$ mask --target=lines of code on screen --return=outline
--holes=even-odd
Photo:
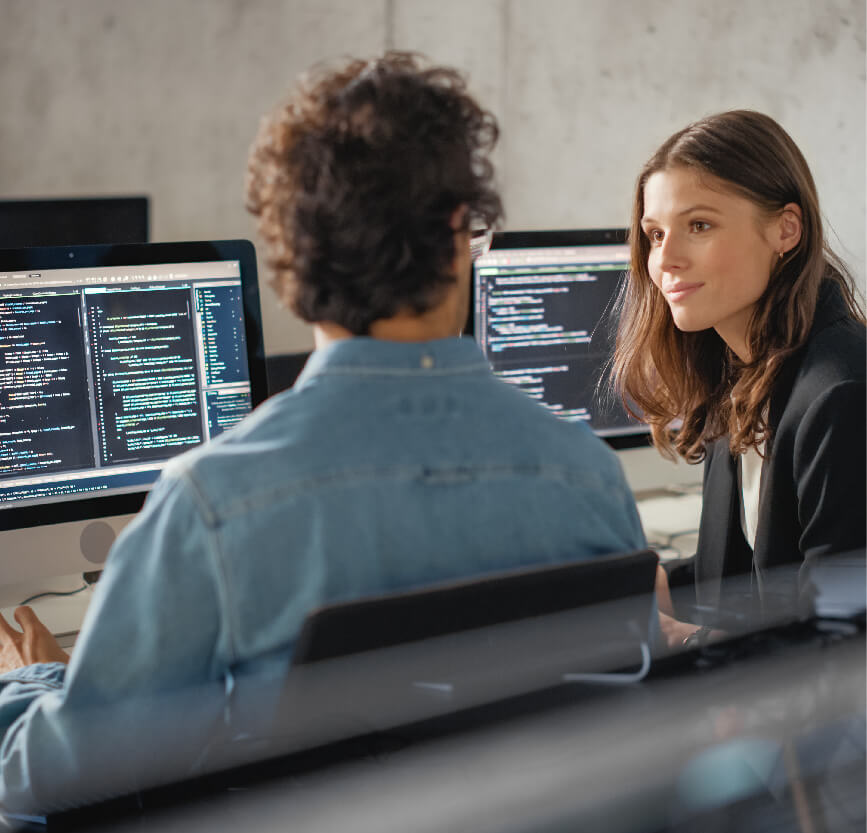
[[[196,360],[190,295],[186,289],[134,289],[130,291],[86,293],[88,318],[93,348],[91,356],[97,407],[97,423],[101,455],[104,464],[159,459],[203,442],[201,406],[198,395]]]
[[[215,385],[249,382],[244,325],[242,314],[242,296],[240,286],[199,287],[196,291],[196,301],[201,314],[206,384]]]
[[[89,402],[85,381],[86,371],[82,349],[82,327],[78,292],[63,294],[28,294],[0,297],[0,477],[91,468],[94,464]]]
[[[564,419],[589,422],[595,431],[605,433],[627,427],[631,423],[617,403],[603,401],[597,393],[597,386],[606,368],[612,341],[612,327],[607,315],[625,265],[614,249],[609,259],[596,250],[594,259],[587,259],[566,249],[561,258],[553,253],[537,261],[519,251],[512,259],[502,252],[492,252],[489,260],[477,261],[477,337],[496,374]]]

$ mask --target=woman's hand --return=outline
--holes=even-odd
[[[682,648],[685,639],[697,630],[698,626],[680,621],[674,618],[674,611],[668,583],[667,574],[660,564],[657,568],[655,584],[660,630],[666,645],[671,650],[676,650]]]
[[[682,649],[685,639],[699,629],[699,626],[692,623],[688,623],[677,620],[660,609],[659,614],[659,619],[660,629],[666,644],[668,648],[673,650]]]
[[[670,617],[674,616],[673,603],[671,597],[667,574],[662,566],[658,564],[657,568],[655,582],[655,590],[658,609]]]

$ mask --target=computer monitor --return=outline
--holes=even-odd
[[[490,251],[475,261],[472,285],[471,321],[465,331],[472,333],[498,376],[514,385],[564,419],[586,421],[594,431],[616,449],[647,445],[649,428],[628,415],[619,400],[608,391],[604,383],[613,347],[615,323],[611,314],[616,294],[628,267],[629,253],[625,229],[509,232],[495,233]]]
[[[98,569],[118,531],[136,511],[168,459],[211,439],[236,423],[265,397],[266,385],[255,253],[248,240],[113,246],[83,246],[0,250],[0,582],[4,586],[43,577]]]
[[[0,199],[0,248],[21,248],[35,246],[57,246],[111,243],[143,243],[149,241],[149,200],[147,196],[126,196],[122,197],[92,197],[37,199]]]

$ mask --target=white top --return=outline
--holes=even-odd
[[[750,547],[754,548],[758,522],[759,502],[763,456],[766,444],[762,441],[757,449],[752,447],[738,457],[738,477],[740,493],[740,518],[742,531]]]

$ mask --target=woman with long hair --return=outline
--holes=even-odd
[[[631,230],[631,270],[622,294],[612,380],[627,406],[651,427],[654,444],[663,454],[705,464],[702,515],[695,559],[697,610],[711,613],[690,623],[673,620],[665,582],[660,580],[661,627],[670,647],[703,639],[711,628],[798,612],[810,599],[804,569],[823,555],[865,548],[865,319],[847,270],[826,244],[815,185],[805,159],[791,138],[771,117],[741,109],[704,118],[671,136],[646,163],[637,180]]]

